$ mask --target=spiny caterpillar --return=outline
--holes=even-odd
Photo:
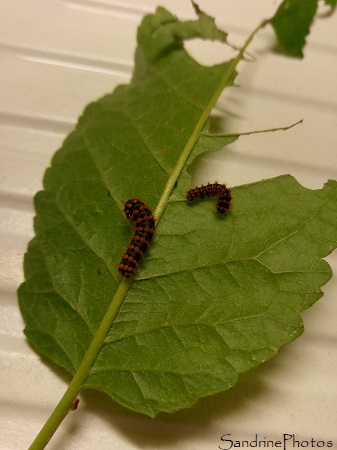
[[[231,195],[230,190],[225,184],[220,184],[216,182],[214,183],[209,183],[205,186],[203,185],[200,187],[191,188],[187,193],[187,201],[190,202],[197,198],[211,197],[215,197],[218,201],[216,207],[217,210],[221,213],[226,213],[229,209],[231,199]]]
[[[137,198],[132,198],[125,203],[124,212],[127,218],[133,222],[134,228],[134,234],[130,243],[127,248],[126,253],[122,256],[122,260],[118,266],[119,273],[124,277],[132,277],[138,267],[138,263],[144,256],[145,252],[149,246],[154,233],[155,218],[153,217],[151,209],[141,200]]]

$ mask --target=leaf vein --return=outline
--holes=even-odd
[[[189,105],[198,110],[202,112],[204,112],[202,108],[187,97],[184,94],[184,93],[177,89],[175,85],[172,85],[162,73],[154,69],[153,66],[148,66],[148,68],[154,75],[159,77],[169,89],[179,97],[189,104]]]
[[[186,327],[190,327],[203,326],[213,329],[218,325],[229,324],[233,322],[237,322],[243,320],[253,319],[256,318],[260,318],[266,315],[265,313],[258,313],[260,314],[255,314],[228,319],[224,320],[220,320],[216,322],[212,323],[202,322],[188,322],[174,323],[155,326],[138,332],[134,331],[132,333],[117,337],[114,340],[110,334],[105,341],[106,345],[114,343],[129,338],[133,338],[141,336],[151,332],[160,331],[166,329]],[[122,321],[124,323],[128,323],[128,321]],[[120,320],[119,324],[122,323]],[[224,341],[227,346],[228,344]]]
[[[165,166],[163,163],[157,156],[154,152],[151,147],[147,142],[145,137],[141,130],[136,121],[132,116],[127,108],[128,108],[128,104],[126,104],[125,112],[129,120],[138,134],[145,145],[147,149],[153,158],[156,162],[169,177],[171,173],[171,169]]]
[[[91,328],[87,320],[82,314],[80,310],[71,302],[67,299],[64,295],[56,286],[51,272],[50,271],[46,258],[45,259],[45,263],[46,271],[48,274],[55,292],[59,295],[59,297],[75,311],[79,315],[86,325],[91,334],[93,335],[95,330],[91,330]],[[48,301],[50,301],[49,298]]]
[[[92,252],[95,256],[103,262],[109,271],[109,272],[112,276],[117,286],[118,279],[117,281],[117,275],[113,273],[109,264],[104,258],[103,256],[99,255],[82,234],[79,230],[77,226],[73,223],[69,215],[65,212],[57,201],[55,201],[55,204],[61,214],[62,214],[66,221],[75,232],[77,235],[82,241]]]

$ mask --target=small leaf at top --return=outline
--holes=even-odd
[[[337,0],[324,0],[325,2],[325,4],[335,7],[337,4]]]
[[[270,22],[274,29],[281,48],[287,55],[302,58],[303,56],[303,48],[306,42],[305,38],[309,33],[311,24],[317,8],[317,0],[284,0]]]

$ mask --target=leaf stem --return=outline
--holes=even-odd
[[[210,137],[225,137],[238,136],[242,136],[256,134],[272,132],[279,131],[286,131],[296,126],[301,123],[303,123],[303,118],[295,123],[292,124],[288,126],[281,127],[269,129],[258,130],[245,132],[231,133],[230,134],[224,133],[216,133],[202,132],[203,136]]]
[[[76,399],[79,393],[91,367],[102,345],[112,323],[132,283],[132,279],[128,279],[124,278],[120,284],[112,301],[93,339],[77,371],[62,398],[29,448],[29,450],[41,450],[45,447],[65,417],[72,408],[73,403]]]
[[[77,371],[62,398],[29,448],[29,450],[39,450],[44,449],[55,432],[72,407],[73,403],[76,399],[88,375],[88,373],[100,350],[111,325],[134,279],[126,279],[124,278],[120,284],[112,301],[85,355]],[[227,85],[231,78],[246,49],[256,34],[267,22],[262,22],[250,35],[229,68],[226,74],[200,118],[193,133],[187,143],[166,185],[154,214],[158,222],[163,213],[167,204],[169,197],[180,174],[193,148],[200,136],[204,125],[221,93]]]
[[[266,25],[269,21],[263,21],[256,27],[247,39],[235,58],[233,60],[225,76],[215,92],[208,105],[203,112],[179,159],[165,187],[162,195],[155,210],[154,215],[157,221],[158,222],[166,207],[169,198],[177,180],[184,167],[189,156],[194,146],[202,133],[203,127],[218,99],[232,77],[238,64],[242,58],[247,48],[258,31]]]

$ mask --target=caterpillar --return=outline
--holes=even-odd
[[[217,211],[221,213],[226,213],[229,209],[230,205],[231,197],[230,189],[224,184],[220,184],[216,182],[214,183],[209,183],[205,186],[203,185],[200,187],[191,188],[187,193],[187,201],[191,202],[197,198],[211,197],[215,197],[218,201],[216,207]]]
[[[131,198],[125,203],[124,212],[127,218],[133,222],[134,228],[134,234],[131,239],[131,242],[128,246],[126,252],[122,257],[122,259],[118,266],[118,271],[122,276],[127,278],[133,276],[138,267],[138,263],[144,256],[145,252],[149,246],[154,233],[155,218],[153,217],[151,209],[141,200],[137,198]]]

